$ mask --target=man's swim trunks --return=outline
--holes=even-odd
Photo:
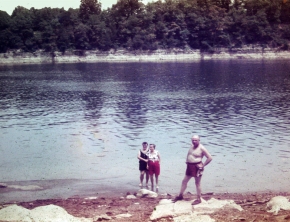
[[[203,163],[201,162],[197,163],[187,163],[186,175],[188,176],[197,177],[198,177],[202,176],[203,170]]]

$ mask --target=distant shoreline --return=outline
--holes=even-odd
[[[190,50],[174,49],[166,50],[144,51],[111,50],[106,52],[95,50],[80,50],[68,51],[64,53],[58,52],[53,52],[53,53],[41,51],[40,50],[32,53],[22,52],[18,50],[0,54],[0,65],[35,64],[67,63],[77,63],[114,62],[155,62],[178,61],[193,61],[217,59],[290,59],[290,51],[281,51],[268,48],[250,47],[231,50],[225,49],[220,49],[212,53],[206,52],[202,52],[199,50]]]

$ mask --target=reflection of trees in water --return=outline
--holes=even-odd
[[[146,106],[146,102],[144,101],[147,99],[143,99],[142,96],[137,95],[133,95],[131,94],[125,99],[123,99],[117,103],[118,109],[118,113],[117,115],[120,120],[120,122],[125,123],[124,127],[130,129],[134,129],[143,128],[147,121],[146,114],[148,110]]]
[[[101,117],[101,109],[103,108],[104,102],[104,94],[103,92],[90,90],[91,91],[86,91],[81,94],[82,101],[85,101],[86,103],[85,105],[84,118],[88,120],[88,121],[92,126],[96,126],[98,122],[98,121]]]
[[[202,70],[202,73],[196,73],[189,79],[192,91],[192,96],[183,104],[187,113],[195,110],[194,116],[195,114],[201,118],[206,119],[211,123],[226,121],[236,115],[241,118],[245,118],[244,115],[250,115],[251,112],[255,113],[255,109],[263,109],[268,110],[265,106],[271,98],[267,97],[268,91],[271,87],[271,83],[267,79],[267,74],[269,70],[264,62],[243,62],[227,60],[229,61],[201,61],[198,65],[198,70]],[[247,114],[243,113],[247,109]],[[258,104],[260,108],[256,108]],[[198,111],[199,108],[202,112]],[[195,72],[193,68],[193,74]]]
[[[199,61],[201,62],[183,63],[115,63],[93,64],[75,64],[61,65],[53,70],[63,69],[64,74],[68,74],[72,68],[78,70],[77,75],[54,76],[57,80],[74,81],[79,83],[71,85],[62,85],[66,88],[59,89],[58,84],[38,90],[37,99],[39,103],[54,106],[56,110],[80,110],[79,101],[85,101],[85,109],[84,116],[94,127],[103,115],[112,119],[120,128],[124,127],[129,132],[136,133],[155,121],[164,121],[170,117],[179,119],[178,115],[187,116],[190,122],[202,122],[206,121],[213,126],[218,123],[226,123],[236,115],[243,120],[245,114],[244,109],[257,113],[256,109],[273,110],[273,115],[278,112],[272,107],[267,105],[273,98],[263,96],[277,84],[271,84],[275,76],[270,77],[271,67],[266,64],[248,63],[228,61]],[[31,86],[21,93],[27,97],[33,94],[35,88]],[[77,101],[73,104],[64,105],[66,101]],[[152,113],[159,112],[158,116]],[[24,101],[30,99],[20,98]],[[254,102],[260,106],[258,109]],[[54,102],[52,97],[56,97]]]
[[[144,84],[142,73],[139,68],[140,64],[113,63],[108,63],[106,64],[81,64],[77,66],[81,74],[82,81],[88,85],[97,89],[85,90],[81,94],[82,101],[85,101],[85,111],[84,116],[93,127],[96,127],[101,118],[110,119],[119,125],[115,126],[120,129],[124,128],[129,130],[129,132],[125,132],[129,138],[131,133],[137,133],[146,123],[146,113],[148,109],[145,102],[144,92],[146,89],[146,83]]]
[[[132,81],[125,85],[124,91],[116,97],[116,118],[119,123],[124,127],[135,133],[140,130],[144,128],[147,122],[147,117],[146,117],[148,109],[147,96],[144,92],[146,86],[141,84],[136,81]]]

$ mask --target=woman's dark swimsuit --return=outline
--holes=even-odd
[[[144,160],[139,160],[139,170],[142,171],[147,170],[147,162],[143,161]],[[140,150],[140,157],[144,159],[148,159],[148,156],[145,154]]]

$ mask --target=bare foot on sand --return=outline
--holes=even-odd
[[[196,205],[201,203],[201,200],[199,199],[197,199],[193,201],[192,204],[192,205]]]

